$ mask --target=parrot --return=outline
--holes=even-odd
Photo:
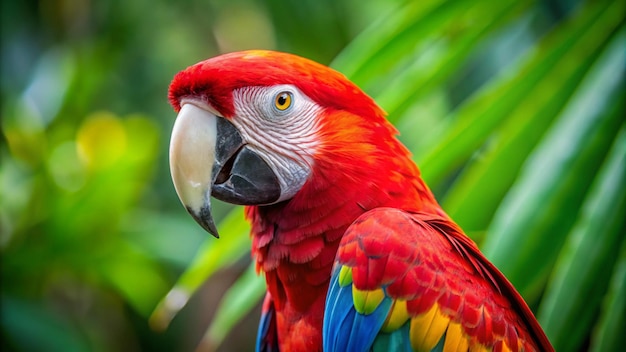
[[[219,55],[194,64],[174,75],[167,96],[177,115],[172,128],[169,153],[171,177],[178,197],[190,215],[210,234],[220,237],[211,210],[211,197],[244,207],[245,217],[250,224],[251,252],[258,273],[265,276],[266,289],[256,341],[256,351],[554,351],[550,343],[526,302],[500,271],[484,257],[477,246],[443,210],[423,180],[409,150],[399,141],[397,129],[387,120],[386,114],[371,97],[337,70],[294,54],[269,50],[246,50]]]

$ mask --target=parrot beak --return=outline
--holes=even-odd
[[[181,201],[191,215],[203,228],[214,236],[219,237],[212,215],[210,199],[211,195],[226,202],[243,205],[253,205],[270,204],[278,200],[281,194],[280,184],[277,177],[269,165],[258,154],[247,146],[237,128],[228,120],[194,104],[183,102],[173,128],[170,144],[170,170],[176,191]]]

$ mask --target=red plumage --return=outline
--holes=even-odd
[[[453,222],[425,212],[412,213],[390,208],[379,208],[356,220],[345,235],[338,253],[338,262],[354,268],[352,272],[354,284],[359,290],[372,290],[384,286],[390,297],[406,300],[409,314],[415,316],[426,312],[436,303],[444,313],[455,319],[459,320],[469,335],[485,346],[492,347],[493,335],[502,336],[509,347],[516,346],[518,338],[525,351],[546,350],[550,345],[529,309],[510,283],[480,253],[478,249]],[[385,234],[371,233],[382,229],[388,230]]]
[[[505,336],[506,345],[517,347],[518,338],[527,347],[533,346],[549,349],[550,345],[525,303],[507,280],[480,253],[473,242],[448,218],[422,180],[409,152],[396,138],[397,131],[385,118],[385,114],[374,101],[341,74],[320,64],[288,54],[262,51],[250,51],[224,55],[198,63],[175,76],[168,96],[175,109],[179,111],[181,98],[191,97],[205,101],[226,118],[232,117],[235,112],[232,92],[243,87],[292,84],[323,108],[317,117],[319,145],[315,148],[311,176],[292,199],[271,205],[246,207],[246,216],[251,223],[252,251],[258,269],[265,273],[268,290],[265,307],[275,309],[275,323],[280,348],[284,350],[321,350],[322,322],[326,295],[336,254],[338,263],[352,268],[355,287],[360,290],[374,290],[384,285],[390,298],[407,300],[407,310],[412,315],[419,315],[438,303],[443,313],[462,320],[467,335],[486,346],[493,335]],[[499,341],[493,348],[502,348]]]

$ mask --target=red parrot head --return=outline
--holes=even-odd
[[[178,114],[173,130],[170,147],[170,164],[172,176],[178,196],[189,212],[207,231],[217,236],[217,231],[211,215],[210,196],[230,203],[246,205],[268,205],[290,200],[301,191],[313,174],[320,175],[327,180],[340,175],[344,177],[371,169],[375,160],[384,160],[389,153],[409,155],[405,148],[387,141],[395,139],[396,130],[386,120],[383,112],[374,101],[340,73],[318,63],[290,54],[268,51],[246,51],[227,54],[203,61],[184,70],[175,76],[169,90],[169,100]]]

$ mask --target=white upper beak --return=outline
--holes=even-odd
[[[179,198],[188,211],[195,217],[206,211],[210,211],[210,204],[212,176],[212,169],[215,159],[215,151],[217,135],[216,115],[191,103],[187,103],[182,105],[174,125],[171,137],[169,154],[170,160],[170,170],[174,185]]]

